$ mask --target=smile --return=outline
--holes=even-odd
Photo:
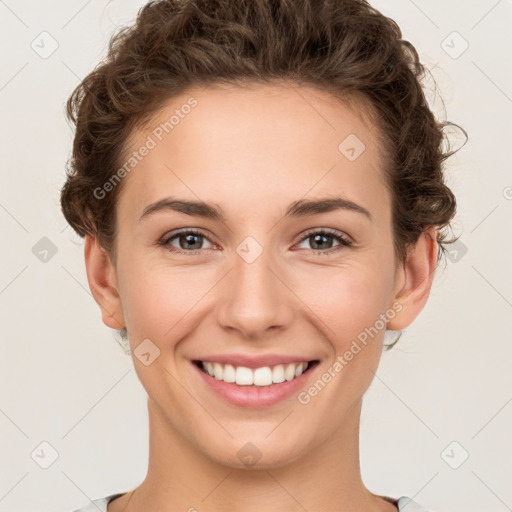
[[[254,360],[245,362],[249,366],[237,365],[224,361],[191,360],[191,367],[195,369],[195,373],[203,383],[208,394],[213,393],[212,398],[215,396],[235,406],[247,408],[265,408],[293,398],[316,377],[316,369],[320,364],[319,360],[295,362],[291,359],[286,362],[264,366],[260,366],[262,362],[256,364]]]
[[[234,366],[230,364],[222,364],[217,362],[197,361],[198,366],[206,373],[217,380],[223,381],[227,383],[234,383],[240,386],[269,386],[293,380],[301,376],[309,367],[312,362],[304,362],[284,364],[279,364],[272,367],[268,366],[264,366],[254,369],[242,366]]]

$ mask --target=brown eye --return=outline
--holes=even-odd
[[[172,252],[194,254],[198,253],[202,249],[204,249],[203,244],[204,240],[208,240],[204,234],[198,231],[192,230],[186,230],[174,234],[162,240],[161,245],[165,247]],[[178,246],[172,244],[177,241]]]

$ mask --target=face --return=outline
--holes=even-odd
[[[169,101],[154,119],[150,129],[135,134],[129,151],[154,145],[125,178],[118,204],[117,262],[112,276],[119,295],[109,302],[128,329],[135,369],[152,403],[173,435],[183,439],[209,459],[235,468],[245,465],[239,449],[249,442],[256,447],[261,468],[289,463],[329,439],[354,415],[379,363],[387,319],[397,323],[402,306],[398,293],[409,282],[403,269],[395,272],[391,217],[391,199],[385,185],[377,134],[358,109],[343,105],[325,93],[312,89],[269,86],[246,89],[229,88],[193,89]],[[199,369],[197,361],[233,362],[235,367],[270,368],[252,373],[235,369],[235,378],[258,374],[264,381],[279,363],[312,362],[300,377],[280,383],[249,386],[223,382]],[[161,130],[178,108],[172,129]],[[206,202],[209,208],[186,205],[182,202]]]

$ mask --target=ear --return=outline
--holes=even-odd
[[[394,317],[388,321],[387,329],[394,330],[401,330],[410,325],[422,310],[428,298],[436,269],[438,248],[437,239],[437,226],[431,226],[424,230],[415,244],[408,253],[406,261],[403,266],[397,273],[395,295],[392,302],[401,304],[402,308]]]
[[[121,329],[125,327],[124,315],[123,316],[115,269],[108,255],[99,244],[96,238],[87,234],[85,237],[84,252],[87,276],[90,289],[95,300],[99,305],[101,310],[102,320],[105,325],[114,329]]]

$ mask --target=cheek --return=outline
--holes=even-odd
[[[143,339],[148,338],[159,344],[166,340],[179,339],[183,331],[183,327],[187,322],[188,315],[194,316],[195,312],[201,308],[201,299],[211,289],[216,280],[213,271],[200,271],[198,267],[189,267],[174,265],[168,261],[156,262],[134,257],[130,262],[126,261],[121,296],[126,323],[135,343],[139,343]]]
[[[374,326],[379,318],[379,314],[385,312],[389,298],[390,281],[382,277],[383,267],[377,266],[357,265],[353,264],[336,268],[320,268],[316,270],[311,270],[301,280],[301,289],[300,296],[305,298],[304,302],[322,321],[326,337],[330,340],[337,352],[347,349],[347,345],[367,328]],[[382,328],[382,322],[378,322],[377,327]]]

